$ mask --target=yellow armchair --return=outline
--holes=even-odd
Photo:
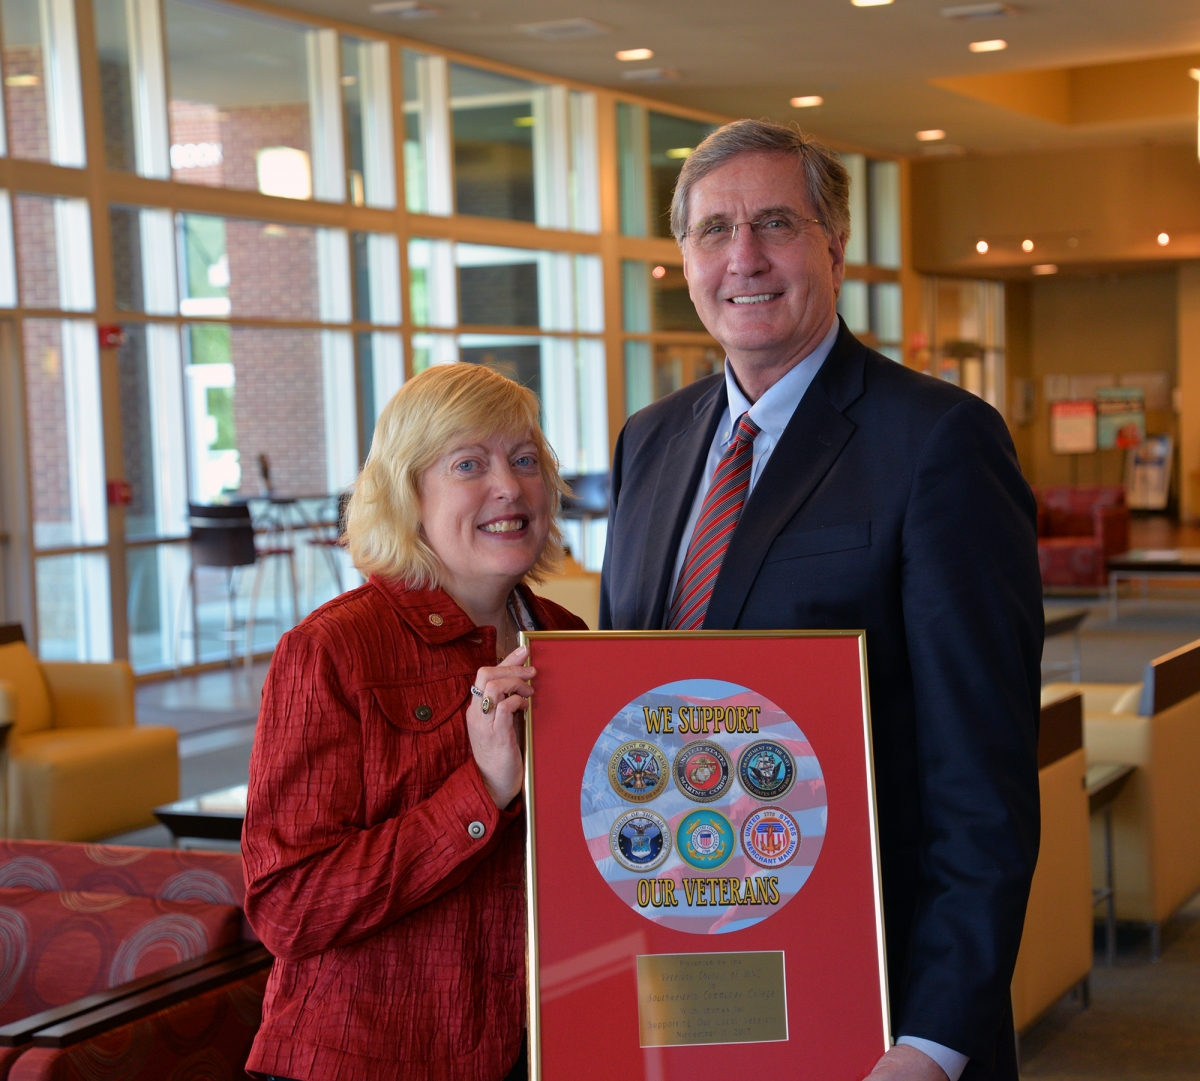
[[[1200,641],[1151,661],[1143,684],[1094,684],[1058,685],[1083,692],[1086,748],[1089,761],[1119,763],[1137,767],[1112,805],[1113,875],[1117,918],[1151,925],[1153,953],[1157,954],[1159,927],[1200,889],[1200,744]],[[1092,864],[1095,885],[1102,885],[1105,846],[1101,822],[1092,825]]]
[[[9,736],[8,803],[8,836],[40,840],[91,841],[155,824],[152,808],[178,798],[179,773],[176,730],[166,727],[136,726],[133,673],[125,662],[101,663],[37,662],[21,639],[0,646],[0,715],[7,712],[15,722]]]
[[[1030,892],[1020,948],[1011,986],[1014,1025],[1019,1033],[1068,991],[1080,985],[1086,990],[1093,955],[1093,920],[1089,847],[1089,809],[1084,782],[1086,763],[1082,740],[1082,711],[1080,695],[1071,694],[1043,704],[1039,749],[1039,779],[1042,819],[1040,852]]]

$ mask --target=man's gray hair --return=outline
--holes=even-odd
[[[825,223],[828,233],[847,238],[850,231],[849,193],[850,177],[839,156],[827,147],[796,128],[765,120],[746,119],[727,124],[712,133],[686,158],[673,195],[670,220],[673,235],[681,245],[689,228],[688,203],[691,190],[696,182],[740,154],[752,152],[792,153],[804,171],[808,196],[816,216]]]

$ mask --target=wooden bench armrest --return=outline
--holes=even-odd
[[[32,1042],[35,1047],[65,1048],[140,1019],[224,985],[244,978],[271,966],[274,959],[262,945],[254,945],[243,953],[209,965],[88,1012],[39,1030],[33,1035]]]
[[[0,1047],[13,1047],[27,1045],[38,1031],[67,1021],[94,1010],[108,1007],[177,979],[190,975],[213,965],[257,953],[263,948],[254,942],[238,942],[176,964],[117,986],[29,1016],[0,1027]]]

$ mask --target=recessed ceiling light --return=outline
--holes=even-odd
[[[651,270],[652,276],[656,279],[661,279],[665,276],[667,272],[665,267],[661,265],[657,265]]]
[[[996,52],[1005,50],[1008,46],[1006,41],[1002,39],[991,39],[989,40],[977,41],[969,43],[969,50],[976,53]]]
[[[979,254],[986,254],[989,249],[988,241],[980,239],[974,247]]]
[[[417,0],[384,0],[384,2],[371,4],[370,11],[374,14],[391,14],[396,15],[403,19],[420,19],[434,17],[440,13],[440,9],[422,3]]]
[[[1057,273],[1059,269],[1056,264],[1036,264],[1031,269],[1033,274],[1041,276],[1048,275],[1052,275]]]
[[[624,62],[648,60],[653,58],[654,54],[653,50],[648,48],[634,48],[630,49],[618,50],[615,55],[616,59]]]
[[[823,97],[819,95],[805,95],[791,98],[789,103],[796,108],[803,108],[814,107],[822,105],[824,101]]]
[[[927,129],[915,132],[915,136],[918,141],[925,142],[931,142],[943,140],[946,134],[944,130],[940,129]]]
[[[1165,232],[1160,232],[1157,237],[1157,243],[1161,246],[1165,246],[1169,244],[1170,240],[1170,236]]]
[[[644,68],[621,71],[621,78],[627,81],[653,83],[674,80],[678,78],[678,72],[672,69],[654,67],[656,68]]]
[[[882,6],[891,4],[894,0],[851,0],[852,5],[858,7],[865,7]]]
[[[1017,14],[1017,9],[1007,4],[995,2],[975,3],[943,7],[940,12],[942,16],[946,18],[963,20],[1002,17]]]
[[[35,74],[16,74],[5,77],[4,84],[10,87],[32,87],[40,85],[41,81],[40,77]]]
[[[544,41],[553,42],[583,40],[612,33],[611,28],[587,18],[570,18],[522,25],[517,28],[527,35]]]
[[[1030,239],[1026,239],[1021,242],[1021,247],[1024,252],[1028,253],[1034,251],[1034,242]]]

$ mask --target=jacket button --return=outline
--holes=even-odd
[[[483,837],[486,831],[485,825],[479,821],[472,821],[467,828],[467,832],[472,838],[477,840]]]
[[[443,617],[437,613],[433,613],[429,615],[429,622],[434,626],[442,626],[444,622]]]
[[[417,706],[414,712],[417,719],[421,721],[427,721],[431,719],[432,715],[432,710],[428,705],[422,704]]]

